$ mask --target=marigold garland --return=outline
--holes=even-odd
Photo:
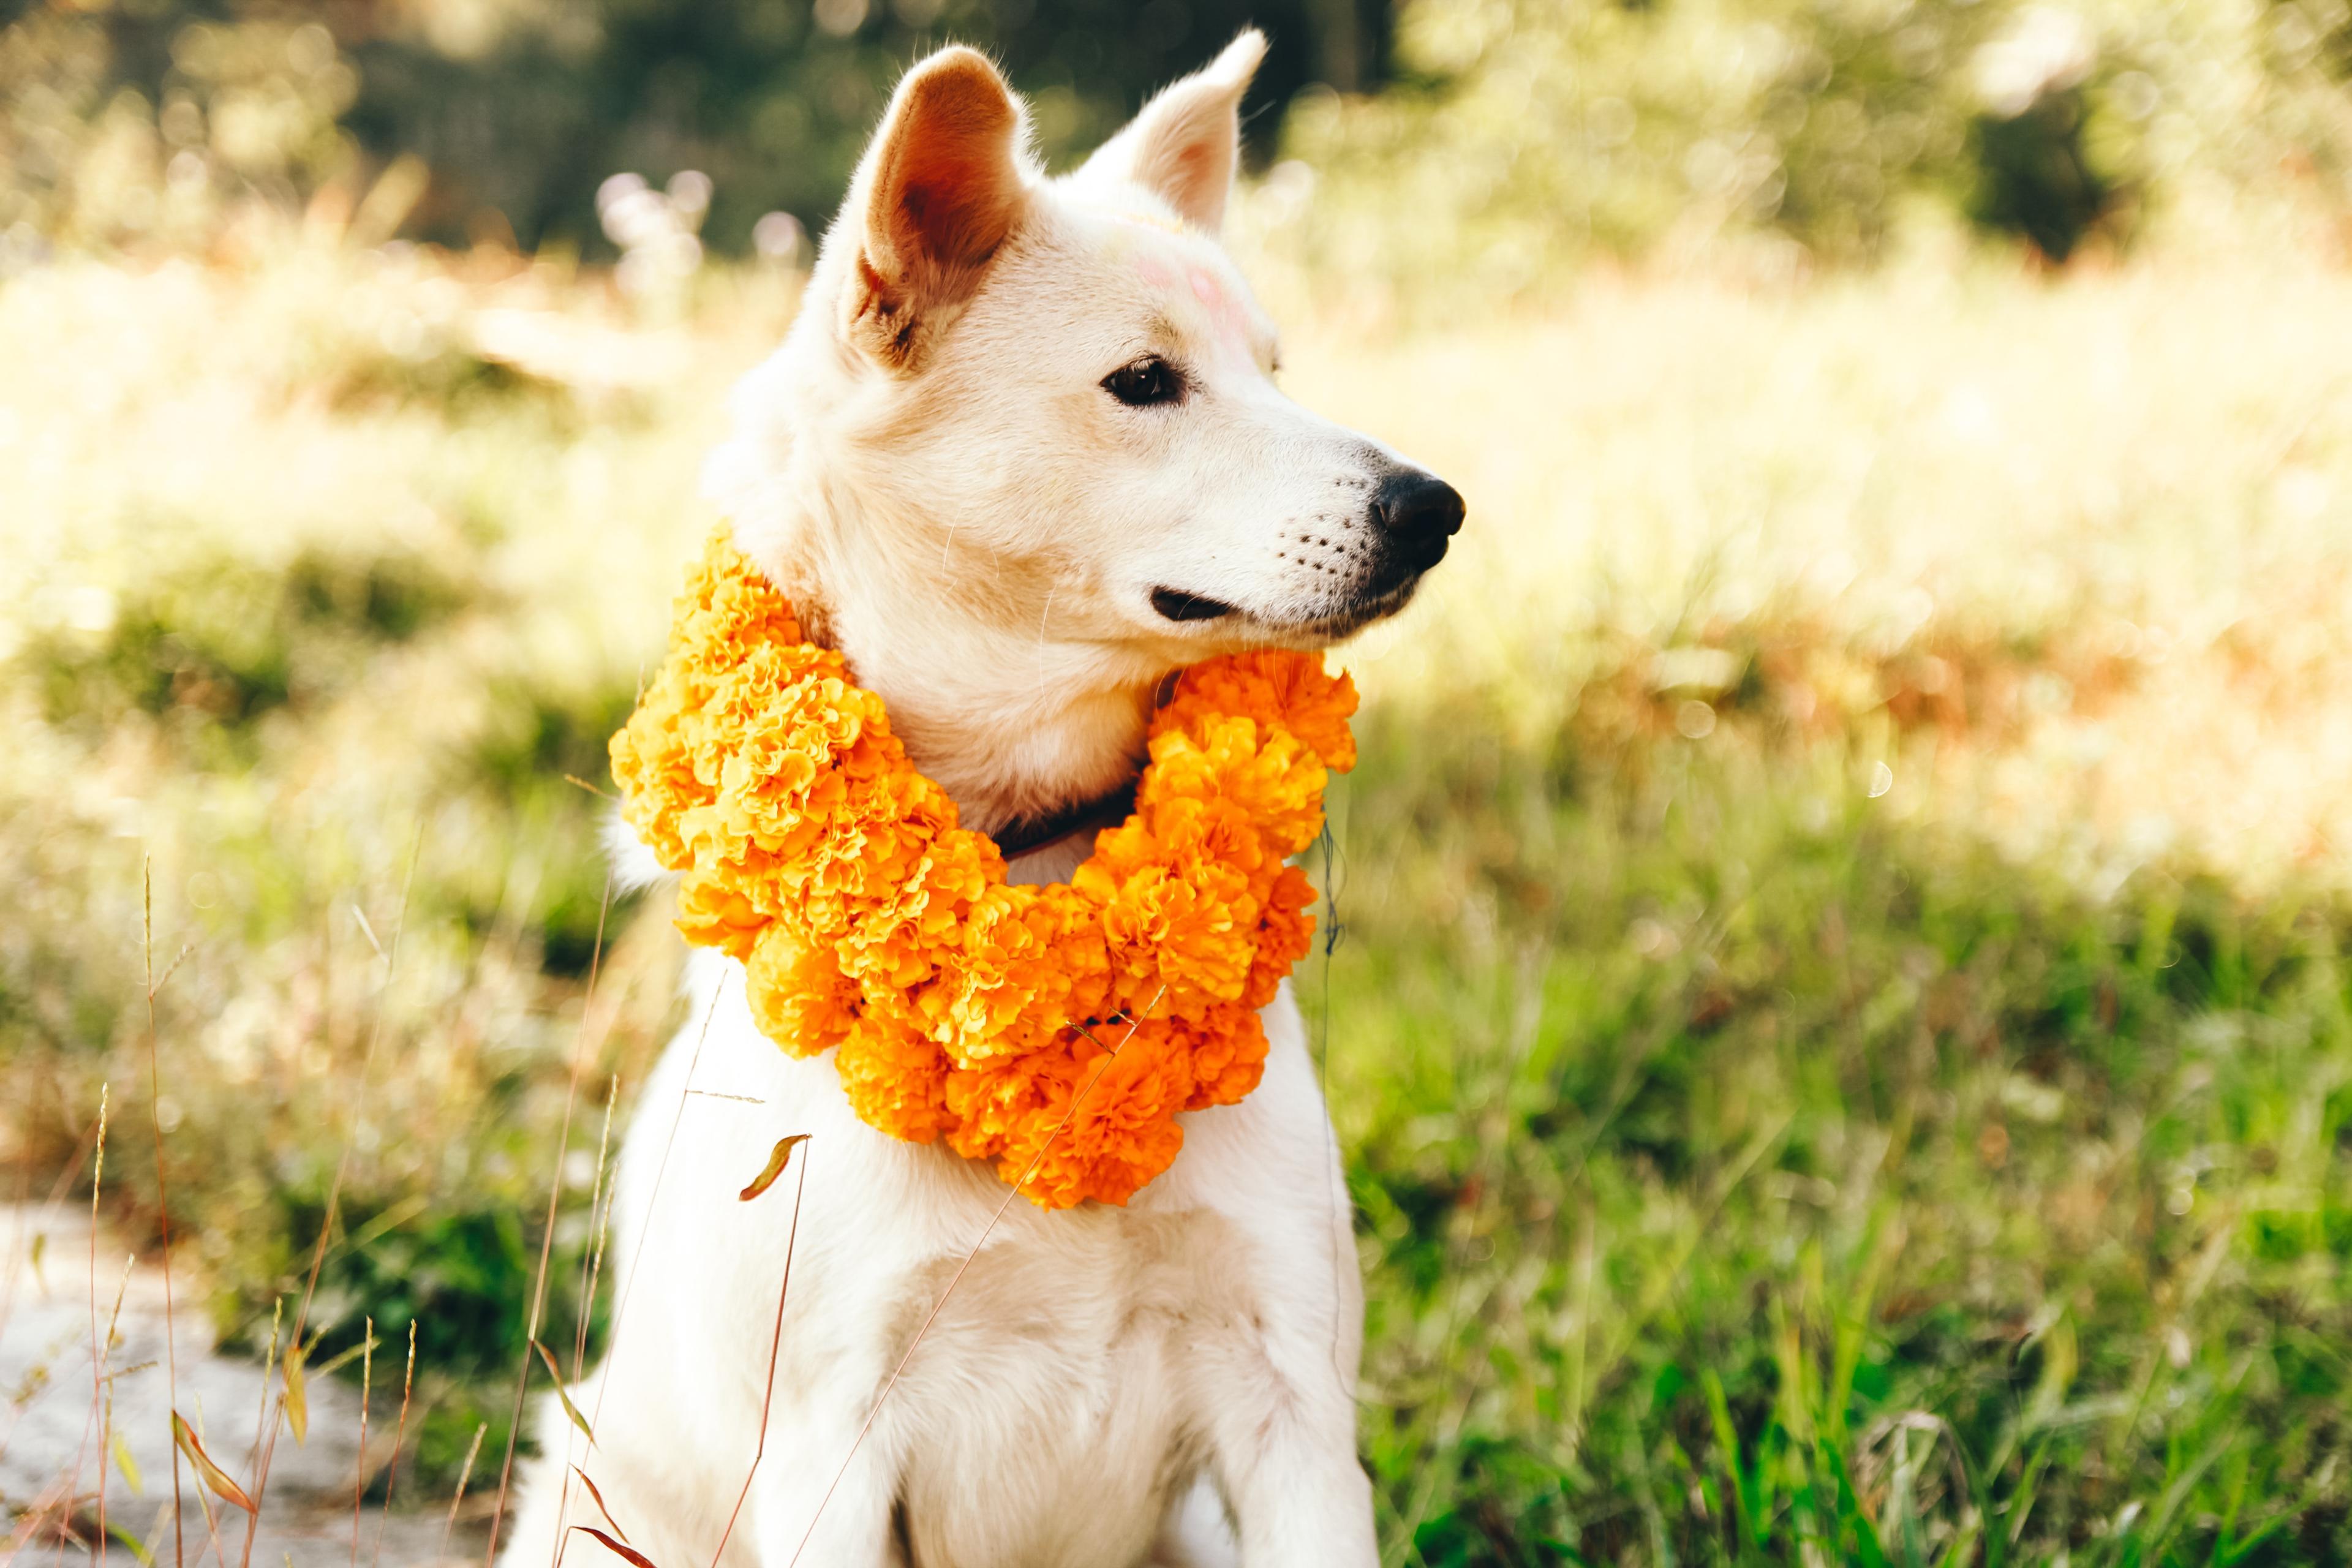
[[[1186,669],[1154,718],[1133,815],[1101,835],[1069,884],[1014,887],[991,838],[958,826],[954,802],[912,766],[877,696],[854,683],[840,655],[804,641],[791,605],[719,531],[677,600],[670,658],[610,748],[626,818],[680,881],[677,924],[691,942],[722,949],[745,965],[747,1003],[762,1032],[796,1057],[831,1050],[853,1110],[879,1131],[987,1160],[1042,1208],[1065,1208],[1088,1197],[1120,1205],[1172,1162],[1183,1139],[1174,1113],[1238,1101],[1258,1084],[1268,1046],[1256,1014],[1309,944],[1311,886],[1287,861],[1320,831],[1327,772],[1352,767],[1354,688],[1312,656],[1269,651],[1219,658]],[[1117,1051],[1075,1117],[1070,1106],[1109,1048]]]

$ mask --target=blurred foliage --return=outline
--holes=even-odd
[[[1401,16],[1397,89],[1371,99],[1308,94],[1292,111],[1286,145],[1319,175],[1310,212],[1290,238],[1312,268],[1410,279],[1455,272],[1484,289],[1520,293],[1591,253],[1693,255],[1729,236],[1777,237],[1819,260],[1877,258],[1911,223],[1959,217],[2063,261],[2087,242],[2128,240],[2145,212],[2205,184],[2301,192],[2343,210],[2352,127],[2337,0],[1422,0]]]
[[[314,205],[371,244],[392,236],[604,251],[597,191],[615,173],[695,180],[687,270],[703,245],[740,252],[772,211],[822,227],[898,70],[930,43],[960,37],[995,50],[1032,100],[1041,149],[1065,163],[1105,137],[1152,87],[1198,64],[1245,21],[1268,27],[1275,47],[1247,107],[1253,146],[1320,176],[1286,240],[1319,271],[1404,279],[1459,272],[1485,289],[1519,294],[1586,255],[1690,254],[1728,237],[1777,239],[1821,261],[1869,260],[1918,223],[1965,223],[2063,262],[2087,244],[2111,248],[2203,187],[2316,195],[2340,211],[2352,189],[2352,25],[2340,0],[1414,0],[1391,13],[1389,0],[1157,0],[1140,8],[1103,0],[352,0],[320,7],[248,0],[56,0],[24,6],[0,35],[0,273],[55,247],[212,245],[247,205]]]
[[[294,207],[351,163],[351,148],[336,121],[355,103],[359,79],[327,28],[291,5],[225,24],[207,7],[157,5],[86,6],[37,3],[19,5],[0,34],[0,276],[57,245],[83,247],[131,245],[197,246],[213,238],[226,206],[242,198]]]
[[[427,233],[457,233],[483,207],[501,211],[527,245],[553,235],[578,241],[594,235],[592,193],[614,170],[639,170],[658,180],[687,167],[708,173],[716,186],[707,235],[723,250],[746,248],[755,219],[769,209],[793,212],[813,231],[826,220],[898,73],[924,48],[947,40],[969,41],[997,54],[1031,100],[1041,150],[1064,162],[1104,140],[1154,88],[1201,64],[1248,21],[1266,26],[1275,45],[1245,109],[1252,118],[1272,114],[1306,81],[1337,77],[1371,86],[1387,26],[1381,0],[542,0],[531,5],[430,7],[424,29],[380,26],[350,40],[363,87],[347,123],[370,151],[420,153],[442,178],[421,221]]]
[[[177,577],[146,585],[138,602],[117,606],[106,629],[95,634],[52,628],[20,650],[21,668],[38,686],[50,723],[76,727],[94,742],[135,710],[173,722],[186,764],[202,766],[236,756],[236,739],[266,713],[280,708],[314,710],[347,685],[375,643],[404,641],[467,607],[475,592],[421,558],[398,554],[351,560],[312,550],[272,571],[233,559],[203,563]]]
[[[339,180],[341,205],[397,157],[421,158],[433,177],[387,216],[420,238],[600,247],[595,191],[615,171],[638,170],[659,181],[693,168],[715,182],[707,235],[722,249],[746,249],[758,217],[782,209],[816,229],[828,216],[898,73],[923,48],[953,38],[995,52],[1029,94],[1042,151],[1066,160],[1105,138],[1154,88],[1202,63],[1248,21],[1266,26],[1274,44],[1245,110],[1260,125],[1307,80],[1375,85],[1389,37],[1388,0],[347,0],[316,7],[267,0],[32,0],[0,33],[0,233],[24,224],[16,244],[190,243],[224,210],[249,197],[298,205]]]

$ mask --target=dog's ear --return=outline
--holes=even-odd
[[[1255,28],[1245,28],[1207,68],[1168,87],[1147,104],[1132,121],[1091,155],[1080,177],[1131,181],[1164,199],[1185,222],[1213,233],[1220,229],[1239,155],[1239,103],[1267,48],[1265,37]]]
[[[924,58],[902,79],[856,177],[848,206],[859,245],[842,305],[844,334],[860,350],[890,368],[911,369],[922,349],[975,289],[987,264],[1013,225],[1024,203],[1025,110],[987,58],[970,47],[950,47]]]

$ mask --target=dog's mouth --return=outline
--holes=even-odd
[[[1412,599],[1423,575],[1417,572],[1382,592],[1331,611],[1286,624],[1285,630],[1319,641],[1339,642],[1369,626],[1398,613]]]
[[[1156,613],[1171,622],[1190,622],[1215,619],[1237,614],[1236,606],[1213,598],[1163,586],[1152,588],[1149,599]]]
[[[1341,606],[1293,616],[1273,616],[1197,594],[1164,587],[1151,589],[1149,600],[1156,613],[1168,621],[1181,623],[1234,619],[1285,643],[1301,640],[1314,645],[1339,641],[1371,624],[1399,612],[1413,596],[1425,573],[1415,569],[1379,592]]]

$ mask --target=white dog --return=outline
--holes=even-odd
[[[1044,1213],[1008,1194],[990,1167],[874,1131],[851,1115],[829,1058],[792,1059],[753,1026],[733,963],[704,952],[692,961],[690,1018],[648,1085],[619,1162],[613,1351],[573,1394],[595,1443],[548,1406],[505,1552],[508,1568],[549,1568],[563,1550],[608,1556],[572,1524],[611,1528],[572,1469],[580,1466],[633,1544],[661,1568],[726,1563],[841,1568],[1091,1568],[1150,1562],[1370,1565],[1376,1559],[1370,1496],[1354,1441],[1361,1301],[1346,1191],[1298,1015],[1287,988],[1265,1014],[1271,1047],[1262,1087],[1239,1104],[1185,1115],[1181,1156],[1128,1205]],[[1462,521],[1460,497],[1376,444],[1297,408],[1275,388],[1275,333],[1216,240],[1237,157],[1237,102],[1265,46],[1246,32],[1202,72],[1171,86],[1072,175],[1045,178],[1028,155],[1024,108],[982,55],[947,48],[902,80],[824,246],[789,341],[741,389],[737,432],[710,471],[739,542],[886,704],[915,762],[957,799],[965,823],[1001,835],[1020,881],[1066,878],[1138,765],[1156,687],[1175,668],[1249,646],[1320,647],[1402,605]],[[804,1132],[805,1191],[763,1433],[762,1417],[799,1165],[756,1203],[735,1199],[784,1132]]]

